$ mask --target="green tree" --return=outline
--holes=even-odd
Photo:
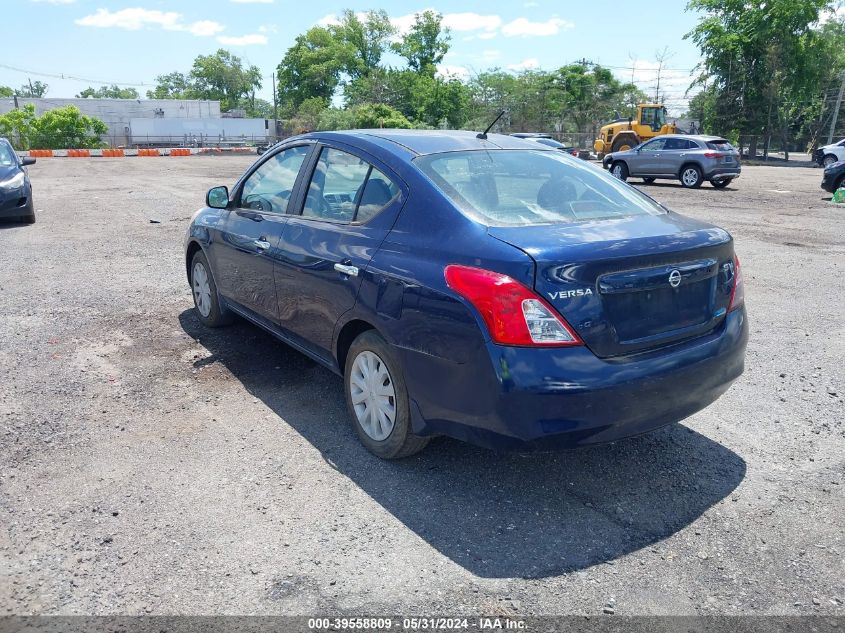
[[[32,98],[40,98],[45,96],[48,90],[49,86],[41,81],[35,81],[22,85],[17,94],[21,97]]]
[[[389,40],[397,32],[385,10],[370,11],[361,18],[350,9],[343,11],[339,24],[327,27],[338,42],[337,50],[342,51],[343,59],[342,72],[353,80],[368,76],[380,67],[382,57],[389,46]]]
[[[138,91],[133,88],[122,88],[114,84],[110,86],[103,86],[96,89],[92,87],[87,88],[76,95],[77,98],[101,98],[124,99],[139,99]]]
[[[294,45],[290,47],[277,68],[280,101],[287,112],[295,112],[302,102],[310,98],[321,98],[328,104],[339,84],[341,73],[348,63],[349,51],[328,27],[315,26],[296,38]]]
[[[4,114],[0,114],[0,137],[4,137],[8,138],[16,149],[21,150],[26,150],[33,147],[31,143],[33,131],[34,122],[36,118],[34,105],[27,104],[22,107],[14,109]]]
[[[354,109],[355,125],[356,128],[399,128],[408,129],[413,126],[402,113],[387,105],[383,104],[367,104]]]
[[[768,139],[776,132],[783,140],[817,112],[830,83],[831,74],[842,69],[831,57],[824,30],[818,27],[820,12],[830,10],[833,4],[830,0],[772,0],[750,4],[735,0],[689,0],[688,9],[701,12],[702,16],[694,29],[686,36],[695,42],[704,57],[696,83],[712,87],[712,106],[703,122],[710,131],[736,137],[739,133],[755,135],[751,143],[751,152],[756,152],[756,137]]]
[[[392,45],[394,52],[406,59],[409,68],[416,72],[434,75],[437,66],[442,60],[449,49],[450,36],[449,29],[442,26],[442,14],[429,10],[416,14],[414,23],[410,30],[401,40]]]
[[[0,135],[10,138],[17,149],[22,150],[32,149],[93,148],[102,146],[101,136],[108,132],[108,127],[104,122],[94,117],[83,115],[77,107],[73,106],[52,109],[39,116],[35,115],[35,108],[31,103],[0,116]]]
[[[0,98],[5,98],[14,96],[14,90],[8,86],[4,86],[0,85]]]
[[[101,136],[108,132],[108,127],[104,122],[94,117],[83,115],[77,107],[71,105],[46,111],[33,121],[31,142],[33,147],[49,149],[64,148],[96,148],[102,145]]]
[[[156,77],[156,85],[155,89],[147,91],[147,99],[186,99],[195,98],[190,77],[183,73],[177,71]]]
[[[255,90],[261,88],[262,84],[260,70],[255,66],[244,67],[240,58],[223,49],[219,49],[214,55],[200,55],[194,61],[190,74],[192,92],[202,99],[217,100],[221,101],[221,110],[225,112],[235,108],[242,97],[249,96],[254,97]]]

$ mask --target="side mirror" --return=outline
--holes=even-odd
[[[27,166],[32,165],[36,163],[36,159],[32,157],[22,157],[21,159],[21,163],[23,166]]]
[[[207,192],[206,199],[206,203],[208,207],[219,209],[226,209],[229,204],[229,194],[227,186],[218,186],[212,188]]]

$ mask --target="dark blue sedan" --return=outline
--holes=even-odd
[[[446,435],[489,447],[574,446],[617,440],[681,420],[714,402],[742,372],[748,334],[742,278],[731,235],[720,228],[675,214],[594,166],[544,146],[507,136],[448,131],[363,130],[307,134],[275,146],[249,169],[231,191],[220,186],[208,191],[207,206],[193,217],[186,240],[186,268],[200,320],[209,327],[222,326],[238,314],[343,376],[350,417],[361,441],[380,458],[399,458],[421,450],[431,436]]]
[[[32,197],[32,189],[28,174],[25,167],[36,162],[34,158],[27,157],[20,159],[8,141],[4,138],[0,138],[0,219],[12,219],[31,224],[35,222],[35,212]]]

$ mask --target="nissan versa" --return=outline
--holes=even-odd
[[[421,450],[433,435],[444,435],[491,447],[578,446],[633,436],[682,419],[715,401],[742,372],[748,332],[742,279],[731,236],[723,229],[673,213],[630,186],[565,153],[513,137],[462,132],[373,130],[306,134],[274,146],[247,171],[231,191],[221,185],[207,192],[207,206],[193,216],[186,237],[186,268],[199,318],[208,327],[222,326],[239,314],[342,376],[350,417],[361,441],[380,458],[399,458]]]

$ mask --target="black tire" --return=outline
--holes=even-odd
[[[656,179],[653,177],[644,177],[643,180],[644,183],[650,185],[654,183]]]
[[[191,261],[190,276],[191,289],[197,315],[199,319],[205,327],[216,328],[231,324],[234,319],[234,314],[223,306],[220,303],[215,281],[205,254],[200,250],[195,253]],[[208,284],[210,291],[208,314],[203,314],[205,307],[200,305],[195,287],[195,275],[197,271],[197,266],[202,266],[206,272]]]
[[[835,155],[831,154],[826,154],[823,158],[821,163],[823,167],[827,167],[839,161],[839,160]]]
[[[699,188],[703,182],[703,177],[700,168],[695,165],[688,164],[683,166],[679,174],[682,185],[686,188]]]
[[[639,144],[638,138],[627,134],[617,138],[613,141],[611,153],[612,152],[626,151],[635,147]]]
[[[416,436],[412,432],[408,391],[405,383],[400,364],[391,348],[375,330],[369,330],[356,337],[347,354],[344,372],[344,388],[350,420],[360,440],[369,451],[383,459],[397,459],[407,457],[421,451],[429,443],[429,438]],[[395,417],[392,430],[384,439],[378,440],[368,435],[361,423],[353,405],[352,380],[356,359],[365,352],[373,353],[386,368],[394,394]]]
[[[624,182],[628,180],[629,172],[626,163],[621,161],[617,161],[612,163],[610,169],[610,173],[615,177]]]
[[[713,187],[719,189],[723,189],[727,187],[731,183],[733,179],[723,179],[721,180],[711,180],[710,182]]]

